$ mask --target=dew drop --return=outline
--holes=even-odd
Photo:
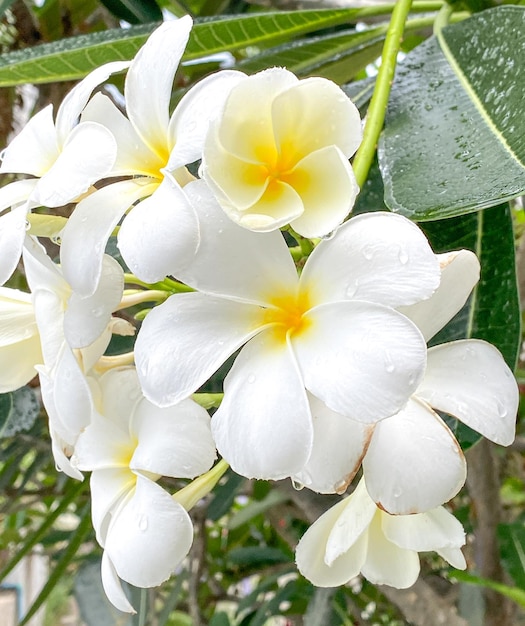
[[[384,362],[386,373],[392,373],[394,372],[396,368],[391,356],[387,351],[385,354]]]
[[[370,244],[368,244],[363,247],[362,252],[363,256],[366,260],[370,260],[373,258],[374,254],[374,246]]]
[[[497,413],[500,418],[504,418],[508,415],[508,411],[504,403],[499,400],[497,400]]]
[[[60,235],[54,235],[56,236],[52,236],[51,239],[52,242],[57,245],[61,245],[62,240]]]
[[[148,529],[148,520],[146,516],[144,515],[140,515],[138,519],[138,529],[144,532]]]
[[[321,239],[327,241],[327,240],[331,240],[334,236],[336,232],[336,230],[334,230],[321,237]]]
[[[253,384],[256,380],[256,376],[254,374],[250,374],[247,379],[247,382],[251,384]]]
[[[295,490],[298,491],[302,490],[304,488],[304,484],[296,480],[292,479],[292,485]]]
[[[409,257],[408,253],[405,248],[401,247],[400,247],[398,251],[398,258],[400,262],[402,265],[406,265],[409,261]]]
[[[31,229],[31,225],[29,221],[27,219],[25,222],[25,230],[28,231]]]
[[[394,498],[398,499],[402,494],[403,492],[401,487],[400,486],[396,486],[393,491],[393,494]]]
[[[359,283],[357,279],[354,282],[349,285],[346,289],[346,296],[347,298],[351,298],[355,297],[359,289]]]

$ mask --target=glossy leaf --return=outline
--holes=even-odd
[[[0,397],[0,437],[10,437],[21,431],[26,431],[30,429],[38,416],[40,409],[39,403],[33,390],[27,386],[8,394],[2,394]]]
[[[105,62],[131,59],[157,24],[132,26],[128,29],[116,29],[74,37],[59,41],[0,56],[0,87],[30,82],[39,83],[78,79],[84,76],[92,69]],[[343,10],[293,11],[263,14],[253,14],[219,19],[215,18],[198,22],[194,26],[184,59],[188,61],[219,52],[233,51],[250,46],[274,45],[285,40],[313,31],[347,22],[360,13],[356,10]]]
[[[429,220],[458,215],[496,205],[525,192],[525,127],[522,122],[525,91],[525,7],[501,6],[473,16],[467,20],[444,28],[439,35],[428,40],[413,50],[399,66],[391,94],[379,156],[385,187],[385,202],[391,209],[417,220]]]

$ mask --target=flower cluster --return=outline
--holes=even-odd
[[[0,392],[9,392],[27,383],[38,371],[57,467],[76,479],[91,471],[92,516],[97,539],[103,548],[102,577],[107,596],[121,611],[133,611],[120,585],[120,579],[141,587],[159,585],[186,557],[194,535],[188,510],[211,489],[227,466],[244,477],[271,480],[290,479],[317,492],[344,494],[360,468],[363,476],[354,492],[320,518],[304,535],[297,549],[297,567],[317,586],[341,585],[360,572],[371,581],[406,588],[418,577],[420,551],[434,550],[456,567],[464,567],[462,526],[442,506],[462,489],[467,469],[461,448],[441,414],[453,416],[493,441],[506,446],[512,442],[518,395],[516,382],[498,350],[482,340],[466,339],[427,348],[427,342],[462,308],[479,278],[479,260],[467,249],[436,255],[418,226],[399,215],[370,211],[347,220],[359,190],[349,160],[361,142],[360,113],[339,87],[322,77],[300,80],[283,68],[272,68],[251,76],[223,69],[190,88],[170,113],[173,79],[192,29],[189,17],[160,25],[130,63],[109,63],[92,72],[69,93],[53,118],[50,106],[34,116],[3,153],[0,172],[30,175],[0,189],[0,284],[5,284],[22,258],[31,294],[0,287]],[[58,216],[53,234],[60,237],[60,263],[53,262],[40,242],[34,207],[55,208],[74,205],[66,224]],[[235,354],[219,407],[211,418],[199,402],[198,390]],[[150,303],[132,352],[111,357],[106,353],[112,335],[135,335],[136,327],[126,309],[141,303]],[[125,115],[99,88],[113,73],[125,71]],[[193,481],[172,495],[162,487],[162,476]],[[123,265],[106,253],[108,239],[115,233]],[[218,452],[223,460],[212,468]]]

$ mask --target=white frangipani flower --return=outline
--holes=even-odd
[[[466,479],[466,463],[460,447],[453,434],[435,411],[438,410],[453,416],[487,438],[501,445],[509,445],[514,439],[519,393],[515,378],[498,350],[487,342],[475,339],[466,339],[434,346],[428,349],[425,375],[407,404],[400,412],[376,425],[363,464],[363,469],[370,495],[378,505],[393,514],[406,514],[428,510],[449,500],[460,490]],[[415,322],[428,341],[462,308],[479,278],[479,262],[472,252],[464,250],[439,256],[442,267],[441,284],[430,299],[402,309],[404,314]]]
[[[102,255],[108,237],[127,211],[133,207],[122,223],[118,236],[118,245],[126,263],[139,278],[150,283],[163,279],[192,256],[198,244],[198,226],[196,217],[181,188],[193,178],[185,166],[201,158],[202,147],[209,120],[220,107],[229,90],[244,74],[232,71],[219,72],[202,80],[183,97],[170,117],[169,108],[174,76],[185,48],[192,25],[191,17],[186,17],[163,24],[152,34],[131,63],[125,82],[126,118],[106,96],[97,93],[83,113],[83,120],[95,121],[106,126],[116,138],[118,148],[116,162],[109,175],[129,178],[105,186],[79,204],[68,222],[63,234],[61,256],[65,276],[78,293],[85,296],[93,293],[100,275]]]
[[[29,382],[37,374],[34,366],[42,362],[42,353],[39,334],[30,294],[14,289],[0,287],[0,393],[5,393],[16,390]]]
[[[207,412],[189,398],[172,407],[162,409],[153,405],[143,397],[134,368],[120,368],[109,371],[100,378],[95,392],[95,410],[90,424],[80,436],[76,444],[73,462],[80,470],[91,471],[92,516],[98,542],[104,549],[102,564],[102,582],[108,598],[119,609],[126,612],[134,612],[122,589],[119,578],[139,587],[153,587],[165,581],[188,553],[193,539],[192,522],[185,508],[155,482],[162,476],[193,478],[207,471],[212,465],[216,455]]]
[[[108,174],[113,166],[117,152],[116,142],[112,134],[101,124],[89,121],[78,124],[79,117],[93,90],[113,73],[123,71],[130,63],[124,62],[114,62],[103,65],[92,72],[69,92],[58,109],[54,122],[51,104],[35,115],[2,153],[1,158],[0,173],[17,173],[30,175],[35,178],[13,182],[0,189],[0,212],[14,208],[0,217],[0,285],[11,276],[19,260],[26,232],[26,216],[31,209],[40,205],[53,208],[78,200],[94,183]]]
[[[348,160],[360,144],[362,135],[359,111],[338,86],[327,79],[316,77],[300,80],[285,68],[271,68],[244,79],[231,90],[220,117],[211,123],[204,149],[202,173],[228,216],[243,227],[257,231],[271,231],[290,223],[297,232],[306,237],[321,237],[337,228],[352,209],[358,190],[354,175]]]
[[[79,433],[86,427],[90,419],[92,408],[91,394],[86,376],[103,354],[110,340],[114,325],[111,315],[121,301],[124,283],[123,271],[116,261],[105,255],[103,274],[97,290],[91,297],[80,299],[72,290],[61,274],[60,268],[51,261],[41,246],[32,237],[27,237],[23,253],[24,264],[31,295],[41,347],[41,360],[35,362],[39,373],[43,400],[48,414],[55,458],[58,467],[70,475],[81,479],[79,472],[71,467],[68,459]],[[122,319],[118,331],[124,334],[134,331],[129,324],[122,330]]]
[[[203,182],[198,180],[185,188],[201,216],[201,244],[193,264],[176,276],[199,291],[174,295],[147,315],[135,345],[136,366],[146,396],[160,406],[169,406],[198,389],[229,356],[244,345],[224,383],[224,400],[212,419],[212,430],[220,453],[238,473],[250,477],[275,479],[293,475],[304,467],[312,450],[313,427],[307,391],[333,410],[364,423],[375,422],[400,410],[423,376],[426,349],[420,333],[410,321],[392,308],[430,296],[439,283],[439,265],[423,234],[414,224],[396,214],[378,213],[359,216],[344,224],[332,240],[321,242],[310,256],[299,278],[283,236],[277,232],[261,234],[242,229],[226,217]]]
[[[443,506],[419,514],[393,516],[379,509],[367,493],[365,483],[362,479],[355,491],[321,516],[307,531],[298,544],[296,551],[296,560],[299,571],[317,587],[334,587],[344,584],[360,573],[373,584],[384,584],[398,588],[408,588],[416,582],[420,569],[418,552],[435,551],[456,569],[465,569],[466,565],[461,549],[465,542],[465,534],[461,525]]]

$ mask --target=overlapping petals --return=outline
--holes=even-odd
[[[392,516],[378,508],[368,494],[363,479],[351,495],[332,507],[313,524],[301,539],[296,550],[297,565],[301,573],[314,584],[321,587],[333,587],[346,583],[360,573],[373,584],[385,584],[399,588],[408,588],[416,581],[420,569],[418,551],[435,551],[456,568],[463,569],[467,566],[460,549],[465,542],[465,534],[459,522],[441,506],[424,513],[406,516]]]
[[[193,536],[191,520],[185,509],[154,481],[161,476],[192,478],[208,470],[216,457],[207,412],[189,399],[169,408],[160,409],[143,398],[134,368],[122,368],[109,371],[99,379],[96,407],[90,424],[80,436],[75,447],[73,462],[78,469],[92,471],[93,521],[98,541],[105,549],[102,565],[102,581],[109,599],[122,611],[134,612],[119,583],[119,578],[141,587],[155,586],[167,579],[189,551]]]
[[[93,293],[100,278],[101,261],[107,239],[120,220],[125,217],[118,235],[118,244],[126,264],[142,280],[153,283],[176,271],[190,260],[198,245],[199,235],[197,219],[181,187],[194,179],[185,166],[200,159],[208,121],[220,107],[230,88],[244,75],[231,71],[223,71],[204,79],[184,96],[171,116],[169,108],[174,76],[187,42],[192,25],[191,17],[186,17],[163,24],[150,36],[130,65],[125,84],[126,118],[106,96],[97,94],[87,106],[82,118],[83,122],[101,125],[115,137],[117,147],[114,167],[105,176],[133,176],[128,180],[111,183],[80,202],[64,229],[61,254],[66,280],[84,297]]]
[[[229,356],[246,343],[228,377],[223,402],[213,418],[212,427],[219,451],[238,473],[251,477],[280,478],[300,472],[311,452],[313,426],[305,388],[330,409],[363,422],[375,422],[400,410],[422,378],[426,352],[420,332],[408,319],[380,302],[383,297],[391,301],[408,303],[431,295],[439,282],[439,265],[424,236],[402,217],[377,213],[358,217],[344,225],[332,240],[320,243],[310,257],[299,280],[284,240],[279,233],[254,234],[227,220],[201,181],[186,186],[188,197],[193,198],[201,219],[201,244],[194,263],[177,276],[202,292],[171,297],[147,316],[136,342],[136,363],[145,395],[160,406],[168,406],[196,390]],[[385,262],[389,269],[382,282],[378,259],[373,260],[378,276],[374,299],[355,300],[347,287],[348,279],[326,261],[325,246],[340,250],[335,256],[344,261],[346,250],[350,258],[365,245],[360,234],[362,222],[377,222],[386,239],[389,229],[380,227],[383,219],[392,224],[393,243],[398,241],[404,225],[414,250],[411,260],[398,259],[397,275],[389,257]],[[247,454],[245,441],[267,441],[276,427],[282,435],[273,457],[263,445]],[[275,377],[287,380],[293,402],[285,400]],[[325,294],[316,285],[335,281],[334,296]],[[272,392],[265,383],[275,379]],[[250,255],[245,257],[242,251],[250,249]],[[278,409],[284,403],[289,410]],[[276,426],[281,413],[283,422]],[[270,256],[267,249],[277,252]]]
[[[251,230],[267,232],[291,223],[296,231],[306,237],[319,237],[335,229],[351,211],[358,189],[348,158],[356,151],[361,139],[359,112],[338,86],[324,78],[311,78],[299,81],[293,74],[282,68],[273,68],[246,78],[232,89],[220,117],[211,123],[204,149],[203,176],[213,189],[219,202],[230,218],[242,226]]]

